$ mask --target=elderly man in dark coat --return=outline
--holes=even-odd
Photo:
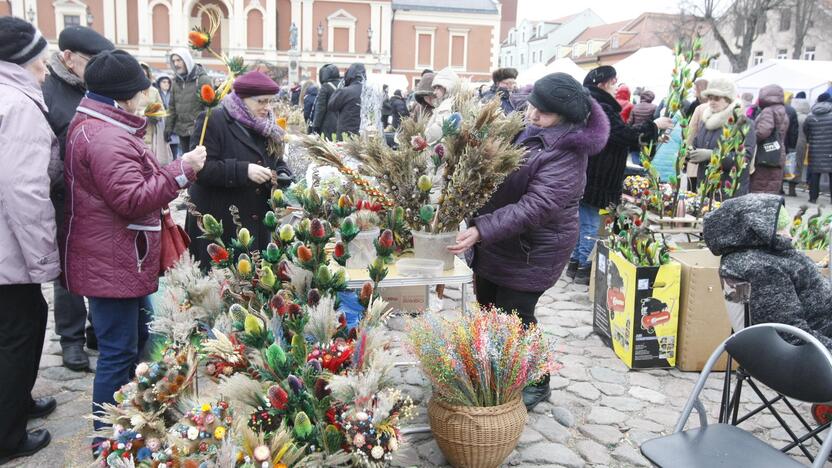
[[[811,108],[811,113],[805,120],[803,129],[808,147],[809,159],[809,168],[810,202],[816,203],[820,192],[820,180],[822,174],[828,174],[830,186],[832,183],[832,97],[826,93],[819,95],[818,102]],[[798,152],[798,157],[802,156]]]

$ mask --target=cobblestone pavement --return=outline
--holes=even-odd
[[[558,341],[559,359],[563,366],[551,380],[552,394],[550,401],[535,408],[515,450],[505,462],[511,466],[606,466],[610,467],[649,466],[637,449],[643,441],[671,431],[698,374],[669,370],[630,371],[593,332],[587,288],[562,280],[542,296],[536,313],[542,327]],[[34,390],[34,397],[53,395],[60,405],[49,418],[30,421],[29,429],[45,427],[50,430],[53,438],[51,445],[32,457],[15,461],[10,466],[43,467],[88,466],[91,461],[88,439],[92,425],[86,417],[90,411],[93,373],[77,373],[61,367],[60,347],[55,334],[51,310],[52,296],[51,285],[44,285],[44,292],[50,307],[50,317],[39,377]],[[396,466],[445,466],[445,459],[429,433],[410,435],[394,460]],[[428,422],[424,405],[429,393],[425,379],[417,368],[401,367],[402,390],[422,404],[417,417],[407,425],[423,425]],[[743,427],[781,447],[788,436],[773,417],[766,415]],[[713,422],[721,392],[721,374],[714,374],[703,391],[703,401]],[[389,323],[391,337],[398,343],[403,339],[404,318],[394,317]],[[445,307],[451,309],[458,304],[459,290],[448,289]],[[743,392],[743,407],[750,408],[757,399]],[[803,415],[809,416],[808,405],[799,405]],[[791,199],[789,205],[793,208],[800,200]],[[411,360],[401,351],[401,361]],[[93,367],[97,353],[91,352]],[[808,460],[798,456],[800,461],[808,464]],[[794,418],[787,418],[794,427]]]

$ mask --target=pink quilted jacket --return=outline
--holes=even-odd
[[[157,290],[160,264],[160,211],[176,198],[178,192],[195,179],[195,172],[180,160],[161,167],[144,143],[145,119],[103,102],[85,98],[81,102],[67,133],[64,175],[67,189],[64,249],[61,257],[65,285],[71,292],[90,297],[125,298],[145,296]]]

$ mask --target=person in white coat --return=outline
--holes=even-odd
[[[0,165],[4,168],[0,172],[0,373],[3,383],[0,387],[0,466],[15,458],[31,455],[49,444],[51,437],[47,429],[26,430],[28,420],[50,414],[57,406],[54,398],[32,399],[31,392],[37,377],[47,322],[48,307],[41,291],[41,284],[55,279],[60,273],[54,209],[50,200],[50,181],[61,177],[58,141],[45,116],[48,111],[40,88],[49,72],[46,65],[47,42],[38,30],[27,21],[13,17],[0,17]]]

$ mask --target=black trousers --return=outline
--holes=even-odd
[[[182,154],[187,153],[191,151],[191,135],[179,135],[179,147],[182,153]]]
[[[506,312],[516,311],[519,316],[525,325],[537,323],[534,313],[538,301],[543,292],[532,292],[520,291],[498,285],[486,279],[479,275],[476,275],[475,282],[475,291],[477,302],[483,305],[493,305],[501,309]]]
[[[820,185],[821,177],[824,173],[810,173],[808,177],[809,189],[809,200],[817,200],[820,194]],[[832,174],[828,174],[830,186],[832,186]]]
[[[79,296],[71,293],[62,286],[59,280],[53,281],[53,292],[55,327],[56,334],[60,335],[60,342],[63,349],[69,346],[83,346],[85,342],[85,326],[87,335],[94,334],[91,318],[86,307],[83,296]],[[86,325],[89,318],[90,325]]]
[[[0,432],[0,453],[12,451],[16,449],[26,435],[26,429],[28,414],[33,404],[31,392],[36,380],[43,347],[47,322],[48,308],[39,284],[21,284],[19,285],[0,285],[0,374],[2,381],[0,388]]]

